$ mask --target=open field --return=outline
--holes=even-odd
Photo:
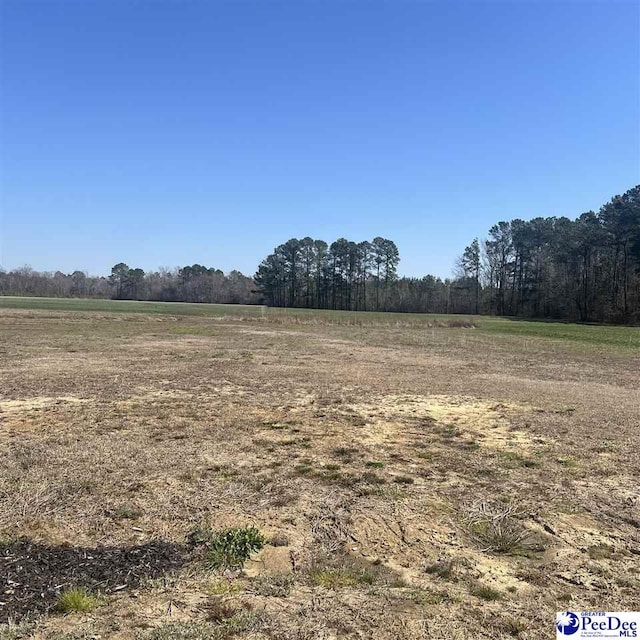
[[[280,310],[255,307],[0,297],[0,624],[0,640],[28,637],[63,640],[105,638],[146,640],[246,638],[263,639],[539,639],[553,637],[556,610],[638,610],[640,606],[640,329],[515,321],[497,318]],[[244,564],[236,558],[247,534],[258,548]],[[234,539],[215,535],[228,528],[241,529]]]
[[[77,299],[0,296],[0,309],[19,309],[49,311],[100,311],[110,313],[139,313],[150,315],[198,316],[266,321],[270,323],[300,324],[335,324],[360,326],[381,325],[425,327],[459,325],[471,325],[483,332],[519,336],[523,338],[546,338],[577,343],[586,343],[593,346],[640,349],[640,327],[579,324],[542,321],[525,321],[485,316],[475,316],[426,314],[362,312],[269,308],[265,306],[125,301],[97,299]]]

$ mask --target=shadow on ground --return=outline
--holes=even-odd
[[[60,592],[72,587],[81,587],[106,593],[137,585],[145,579],[157,578],[181,567],[191,558],[187,546],[159,540],[128,547],[106,547],[84,548],[67,545],[49,546],[23,539],[18,541],[0,545],[0,623],[11,619],[15,621],[27,614],[43,613],[52,609],[55,605]]]

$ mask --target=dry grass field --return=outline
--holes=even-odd
[[[215,640],[229,638],[278,639],[539,639],[553,637],[556,610],[640,610],[640,330],[452,317],[276,311],[257,308],[70,301],[39,302],[4,299],[0,308],[0,638],[57,639]]]

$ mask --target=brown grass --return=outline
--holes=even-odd
[[[605,351],[467,330],[454,319],[418,324],[411,321],[355,317],[333,322],[312,316],[274,316],[269,322],[208,318],[1,310],[0,315],[0,619],[15,626],[0,628],[0,639],[18,629],[46,640],[65,637],[162,638],[252,637],[257,638],[539,638],[551,635],[556,610],[637,609],[640,519],[636,454],[640,441],[640,358],[635,351]],[[258,527],[268,544],[242,567],[212,569],[202,546],[188,544],[192,531]],[[60,595],[73,588],[99,596],[98,609],[61,616],[55,609]]]

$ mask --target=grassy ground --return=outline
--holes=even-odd
[[[0,309],[19,309],[51,311],[89,311],[113,313],[133,313],[222,318],[258,319],[289,324],[301,323],[305,324],[388,325],[434,326],[471,325],[482,332],[509,335],[525,338],[544,338],[621,349],[640,349],[640,327],[591,325],[546,321],[530,321],[482,316],[463,316],[453,315],[384,313],[272,308],[256,305],[197,304],[181,303],[125,301],[94,299],[37,298],[0,296]]]
[[[637,610],[640,605],[640,515],[637,451],[640,441],[640,329],[529,322],[490,318],[290,311],[235,306],[0,298],[0,615],[2,640],[25,637],[64,640],[94,637],[145,640],[242,638],[535,639],[552,637],[556,610]]]

